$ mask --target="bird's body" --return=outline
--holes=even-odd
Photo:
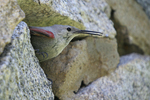
[[[33,46],[36,51],[36,55],[40,61],[41,62],[55,57],[61,53],[64,48],[68,45],[73,38],[82,34],[102,36],[105,37],[107,37],[102,34],[103,33],[93,31],[81,30],[78,29],[74,27],[66,25],[52,25],[54,26],[46,27],[30,27],[31,38],[31,42]]]

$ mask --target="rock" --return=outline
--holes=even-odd
[[[53,89],[54,93],[59,99],[64,100],[69,100],[66,98],[70,98],[75,94],[72,92],[77,92],[80,87],[82,82],[86,85],[100,77],[106,75],[116,69],[116,64],[118,64],[118,54],[116,51],[117,45],[113,45],[117,42],[114,39],[114,41],[107,39],[100,39],[98,38],[93,40],[93,38],[91,37],[84,40],[82,40],[70,43],[57,58],[51,59],[41,63],[41,65],[45,73],[47,74],[48,78],[52,79],[54,84],[53,85]]]
[[[25,0],[27,1],[22,0],[18,0],[18,3],[23,11],[26,13],[26,17],[24,21],[30,26],[51,26],[55,24],[67,25],[74,26],[80,29],[87,29],[96,31],[100,31],[104,33],[109,35],[109,37],[114,38],[116,34],[116,32],[112,26],[113,26],[113,24],[107,17],[105,13],[106,12],[109,17],[110,15],[110,8],[104,0],[95,0],[88,2],[86,0],[84,1],[70,1],[62,0],[58,2],[59,1],[53,0]],[[88,11],[87,9],[88,7]]]
[[[27,1],[21,0],[17,0],[18,2],[18,3],[25,13],[26,14],[26,18],[24,20],[28,25],[29,26],[51,26],[55,24],[66,25],[74,26],[80,29],[84,29],[85,27],[84,28],[83,24],[73,20],[66,16],[63,16],[59,13],[55,11],[54,10],[52,7],[53,1],[47,0],[25,0]],[[55,0],[54,2],[56,2]]]
[[[52,91],[51,86],[51,82],[47,80],[46,76],[45,76],[44,72],[41,67],[40,68],[39,62],[35,56],[35,54],[32,46],[30,42],[30,37],[29,30],[26,23],[21,21],[15,29],[13,34],[11,43],[6,46],[4,51],[0,57],[0,87],[1,85],[0,92],[0,100],[10,100],[8,99],[15,100],[35,99],[40,99],[53,100],[54,97]]]
[[[25,16],[24,12],[23,12],[17,4],[16,0],[1,0],[0,3],[0,20],[1,24],[0,25],[0,55],[3,51],[5,46],[11,42],[11,38],[13,31],[16,26]]]
[[[143,10],[139,4],[134,0],[122,0],[124,1],[118,0],[106,0],[106,1],[110,6],[112,8],[112,12],[111,19],[113,20],[117,33],[118,49],[120,55],[123,55],[128,54],[134,52],[136,52],[142,54],[150,54],[150,49],[149,51],[150,45],[150,41],[149,43],[150,35],[150,30],[149,25],[150,27],[150,22],[148,18]]]
[[[124,100],[122,99],[129,100],[149,100],[150,98],[150,72],[150,67],[149,69],[150,63],[150,56],[144,56],[136,54],[131,54],[123,57],[121,57],[121,61],[118,69],[116,69],[116,71],[107,76],[100,78],[95,81],[88,86],[84,88],[83,88],[76,94],[74,98],[70,99],[73,100]],[[130,60],[130,61],[128,60],[129,58]]]
[[[113,24],[108,18],[106,15],[107,14],[109,17],[110,15],[110,8],[107,3],[103,0],[95,0],[89,1],[85,0],[79,1],[76,0],[68,2],[65,0],[61,0],[61,2],[56,2],[58,1],[53,0],[52,9],[54,9],[54,11],[59,13],[64,16],[68,16],[69,18],[74,20],[78,22],[82,22],[86,29],[91,30],[100,31],[106,34],[109,34],[109,37],[114,38],[116,34],[116,32],[112,26],[113,26]],[[106,12],[106,14],[104,13]]]
[[[148,0],[136,0],[143,8],[150,20],[150,1]]]
[[[59,1],[53,0],[18,0],[19,6],[26,12],[26,17],[24,21],[28,23],[29,26],[50,26],[56,24],[69,25],[74,26],[80,29],[84,29],[98,31],[102,32],[109,35],[110,39],[102,38],[77,38],[66,47],[60,55],[53,59],[41,63],[41,65],[48,77],[48,78],[52,79],[53,83],[53,89],[55,96],[62,100],[65,100],[73,97],[74,93],[78,91],[82,82],[86,85],[100,77],[108,74],[115,69],[119,61],[119,56],[117,52],[117,45],[115,37],[116,33],[115,29],[113,28],[113,24],[107,16],[110,16],[110,8],[104,0],[80,0],[82,1],[75,0],[69,1],[63,0]]]

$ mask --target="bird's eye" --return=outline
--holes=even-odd
[[[69,27],[66,29],[69,31],[71,31],[71,28]]]

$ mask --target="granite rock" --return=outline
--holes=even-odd
[[[117,34],[118,48],[119,48],[118,51],[120,55],[130,54],[130,53],[134,52],[142,54],[150,54],[150,49],[149,51],[150,45],[150,41],[149,43],[150,35],[150,30],[149,25],[150,27],[150,21],[140,5],[134,0],[106,0],[106,1],[112,9],[111,15],[111,19],[113,20],[115,28],[117,32]]]
[[[114,70],[119,62],[119,56],[117,50],[117,43],[115,38],[116,32],[114,28],[111,20],[109,20],[110,12],[110,8],[104,0],[76,0],[69,1],[67,0],[25,0],[27,1],[21,0],[17,0],[20,6],[26,14],[25,22],[30,26],[50,26],[56,24],[67,25],[74,26],[80,29],[84,29],[103,32],[103,33],[108,35],[111,38],[97,38],[93,37],[83,38],[79,37],[74,40],[64,49],[62,53],[55,58],[41,63],[41,66],[44,70],[48,77],[48,78],[52,79],[53,83],[53,89],[54,93],[59,99],[66,100],[67,98],[71,98],[74,94],[74,92],[77,92],[83,80],[86,85],[100,77],[108,74]]]
[[[150,56],[144,56],[137,54],[131,54],[129,55],[128,55],[121,57],[121,61],[117,69],[109,75],[98,79],[86,87],[81,89],[75,96],[75,97],[70,100],[149,100],[150,98],[150,72],[149,74],[150,68]]]
[[[148,0],[136,0],[142,7],[145,12],[149,18],[150,20],[150,1]]]
[[[34,50],[30,42],[30,36],[28,27],[26,23],[24,22],[20,22],[13,32],[11,43],[6,46],[4,50],[4,51],[0,57],[0,87],[1,85],[0,92],[0,100],[26,100],[30,99],[47,100],[53,100],[54,98],[51,87],[52,86],[50,81],[48,81],[41,67],[40,67],[38,59],[35,56]]]
[[[1,0],[0,3],[0,23],[1,21],[0,28],[0,54],[2,53],[6,45],[10,43],[11,42],[11,38],[13,31],[16,26],[25,16],[24,12],[23,12],[17,4],[17,1],[15,0]]]
[[[86,38],[88,39],[72,42],[66,47],[60,55],[55,58],[51,59],[41,63],[41,66],[46,74],[47,74],[47,77],[53,80],[53,91],[55,95],[56,96],[60,99],[63,100],[67,100],[73,96],[75,92],[77,92],[81,85],[82,85],[82,81],[85,85],[87,85],[93,81],[100,77],[108,74],[115,70],[118,63],[118,54],[116,51],[117,45],[113,45],[117,42],[114,39],[114,41],[107,39],[100,39],[98,38],[93,40],[93,38],[92,37]]]

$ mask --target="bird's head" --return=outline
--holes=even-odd
[[[103,37],[107,37],[109,36],[105,35],[101,32],[91,31],[85,30],[81,30],[72,26],[66,25],[52,25],[54,26],[44,27],[30,27],[30,31],[32,32],[32,35],[41,36],[49,38],[57,38],[55,37],[63,38],[67,38],[71,39],[77,36],[83,36],[81,35],[87,36],[91,35]]]
[[[64,39],[68,42],[69,40],[69,42],[75,37],[81,37],[90,36],[103,37],[107,37],[109,36],[105,35],[101,32],[92,31],[86,30],[81,30],[75,27],[67,25],[54,25],[49,27],[46,29],[54,34],[54,37],[59,38],[60,40],[60,38]]]
[[[52,58],[56,56],[61,53],[63,49],[67,46],[74,37],[76,37],[84,35],[84,37],[87,36],[92,35],[96,36],[101,37],[108,37],[107,35],[105,36],[104,35],[103,33],[94,31],[82,30],[79,29],[72,26],[64,25],[52,25],[54,26],[44,27],[29,27],[30,29],[30,34],[32,35],[31,40],[32,43],[35,49],[40,49],[41,52],[46,52],[50,55],[48,56],[50,57],[42,59],[44,58],[41,56],[37,57],[42,61],[43,61],[47,59]]]

